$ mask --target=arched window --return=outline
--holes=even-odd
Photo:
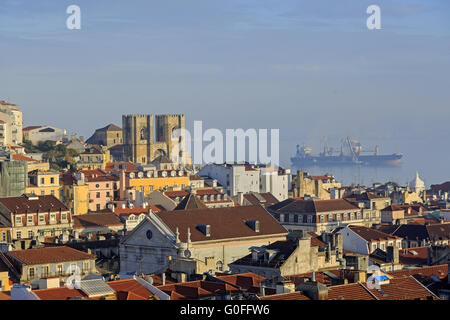
[[[219,271],[223,271],[223,262],[219,260],[219,261],[216,262],[216,270]]]

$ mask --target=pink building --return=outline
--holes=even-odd
[[[82,172],[85,176],[85,180],[89,190],[89,211],[94,212],[106,209],[108,204],[113,202],[114,198],[114,193],[118,187],[118,181],[119,179],[99,169],[93,170],[83,170]]]

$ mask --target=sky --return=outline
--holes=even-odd
[[[188,129],[195,120],[202,120],[204,128],[280,128],[280,156],[282,165],[289,166],[289,158],[295,154],[295,145],[305,143],[318,153],[326,141],[337,148],[342,138],[350,136],[359,140],[369,151],[379,144],[381,153],[404,153],[404,167],[392,175],[402,182],[419,171],[427,184],[450,180],[447,161],[450,157],[450,148],[446,147],[450,131],[449,85],[450,63],[450,1],[444,0],[282,0],[191,0],[121,0],[0,0],[0,98],[19,105],[24,114],[24,125],[52,125],[88,137],[97,129],[111,123],[121,126],[121,115],[132,113],[185,113]],[[81,8],[81,30],[67,30],[66,25],[66,8],[73,3]],[[373,3],[381,8],[381,30],[368,30],[366,8]]]

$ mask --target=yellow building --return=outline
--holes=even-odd
[[[402,195],[402,203],[404,204],[423,203],[423,201],[421,197],[415,192],[413,192],[405,191]]]
[[[62,175],[61,182],[61,200],[65,205],[69,207],[73,215],[80,215],[88,213],[89,205],[89,186],[85,183],[84,174],[80,173],[75,174],[71,173],[67,173]]]
[[[161,190],[170,188],[177,189],[183,189],[189,186],[189,177],[187,173],[182,170],[156,170],[158,171],[139,172],[133,173],[135,172],[128,173],[126,179],[126,187],[134,189],[137,191],[143,191],[146,196],[150,194],[153,191],[157,190]]]
[[[39,195],[52,195],[59,199],[60,197],[60,193],[59,172],[51,171],[42,171],[36,170],[28,173],[29,183],[24,193]]]
[[[106,166],[111,160],[110,152],[106,147],[94,146],[93,147],[86,149],[86,151],[80,154],[80,159],[77,164],[77,169],[82,170],[93,170],[98,169],[105,170]]]

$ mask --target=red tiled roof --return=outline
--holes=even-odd
[[[7,208],[10,212],[19,214],[30,213],[36,213],[39,209],[39,212],[49,212],[67,211],[69,210],[62,202],[52,195],[46,195],[44,196],[35,196],[38,200],[33,200],[29,199],[25,196],[4,198],[0,198],[0,203]]]
[[[398,278],[418,275],[422,276],[429,277],[433,275],[438,276],[441,280],[447,277],[448,273],[448,264],[441,264],[443,265],[426,266],[418,268],[395,271],[389,272],[389,274],[396,278]]]
[[[399,262],[404,265],[420,265],[427,264],[428,251],[428,247],[427,246],[423,246],[421,247],[417,247],[404,249],[400,249],[399,252]]]
[[[124,208],[120,207],[114,208],[114,214],[116,214],[118,216],[128,216],[132,214],[140,214],[142,213],[147,214],[149,210],[148,208],[144,208],[141,206],[135,206],[132,208],[127,208],[129,207]]]
[[[107,282],[105,283],[114,290],[117,300],[148,300],[154,298],[154,295],[149,291],[135,279],[127,279],[125,280],[119,280]],[[66,287],[62,287],[58,288],[34,290],[32,291],[42,300],[67,300],[73,298],[82,298],[88,300],[97,300],[101,297],[90,298],[83,292],[79,289],[70,289]]]
[[[125,172],[128,173],[133,172],[137,172],[139,171],[137,167],[134,163],[130,162],[110,162],[106,164],[105,171],[109,172],[113,171],[116,164],[118,165],[118,169],[120,170],[123,169],[124,165],[126,165],[126,167]]]
[[[173,199],[174,198],[178,197],[180,198],[184,198],[187,194],[188,196],[188,192],[183,190],[178,190],[180,191],[165,191],[164,194],[166,196]]]
[[[42,128],[42,126],[28,126],[24,128],[23,127],[22,131],[29,131],[37,129]]]
[[[156,215],[174,232],[178,226],[180,234],[180,239],[183,243],[187,241],[187,229],[190,228],[191,236],[191,241],[203,241],[258,236],[281,234],[287,234],[286,229],[279,224],[265,209],[260,206],[248,206],[246,207],[212,208],[175,211],[157,213]],[[259,220],[260,224],[260,231],[256,232],[245,223],[249,220]],[[210,237],[205,236],[198,228],[199,225],[211,225]]]
[[[14,154],[12,155],[13,159],[13,160],[18,161],[35,162],[41,162],[37,160],[20,154]]]
[[[429,297],[432,297],[433,300],[439,300],[436,296],[429,291],[412,276],[404,278],[395,278],[390,279],[388,284],[381,284],[380,290],[374,289],[369,289],[371,293],[375,295],[379,300],[425,300]]]
[[[117,216],[116,214],[112,213],[93,213],[95,214],[73,215],[73,229],[79,229],[93,227],[106,227],[119,226],[123,226],[123,224]]]
[[[292,199],[287,199],[269,208],[281,212],[309,213],[330,212],[336,211],[353,210],[359,210],[359,208],[348,201],[344,199],[320,200],[314,200]]]
[[[361,283],[357,282],[357,283],[346,284],[333,286],[329,287],[328,299],[331,300],[376,300],[374,296],[370,293],[368,291]]]
[[[358,226],[350,225],[347,227],[349,228],[356,233],[361,237],[367,241],[373,241],[386,240],[393,239],[395,240],[399,239],[403,239],[402,238],[388,234],[385,233],[378,230],[362,226]]]
[[[14,250],[9,252],[10,255],[20,260],[25,264],[30,265],[50,263],[54,263],[74,261],[85,260],[90,259],[94,259],[97,257],[95,255],[86,253],[66,246],[59,247],[48,247],[32,249],[20,250]]]
[[[300,291],[295,291],[297,292],[288,293],[284,293],[271,295],[265,296],[260,297],[260,300],[312,300]]]

